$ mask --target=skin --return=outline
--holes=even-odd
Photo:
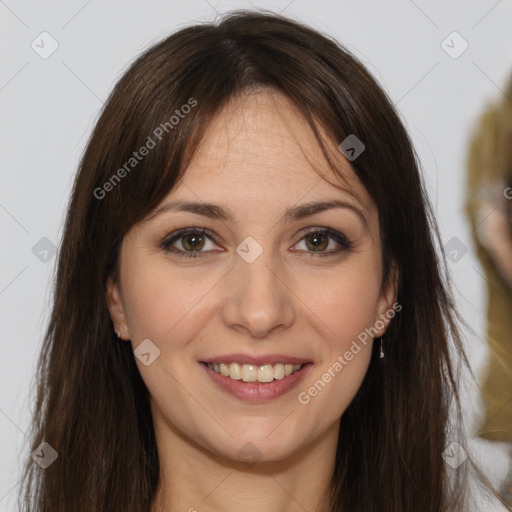
[[[481,242],[487,249],[499,273],[510,288],[512,288],[512,241],[511,220],[507,218],[508,211],[506,201],[511,201],[504,194],[500,194],[497,204],[493,203],[487,203],[483,205],[480,211],[480,215],[481,219],[477,227],[477,234]]]
[[[214,203],[232,209],[235,220],[212,219],[195,213],[168,211],[135,225],[122,241],[120,283],[108,282],[108,303],[114,325],[135,349],[143,340],[150,339],[162,352],[148,367],[135,360],[149,390],[162,477],[152,511],[304,512],[327,511],[328,482],[334,466],[340,418],[362,383],[370,362],[372,338],[308,403],[299,403],[298,394],[308,390],[342,356],[361,332],[373,325],[395,303],[395,287],[383,287],[378,213],[375,204],[336,145],[329,141],[333,157],[341,170],[343,182],[331,172],[309,127],[287,98],[277,93],[261,92],[233,101],[215,118],[182,181],[168,195],[162,204],[178,199]],[[314,364],[300,385],[279,398],[257,403],[241,401],[215,386],[198,361],[215,356],[241,352],[259,355],[277,353],[303,357]],[[203,239],[202,256],[186,259],[159,249],[160,241],[180,228],[207,228],[218,240]],[[351,208],[333,208],[293,222],[283,221],[284,211],[300,203],[340,199],[360,210],[368,225]],[[330,228],[345,235],[354,245],[334,255],[340,244],[328,237],[316,248],[314,234],[304,238],[306,228]],[[250,264],[235,253],[238,245],[250,235],[264,251]],[[237,452],[249,442],[257,448],[259,460],[253,466],[245,463]],[[190,252],[190,236],[174,241],[172,247]],[[332,185],[315,172],[312,163],[332,182],[350,188],[352,195]],[[385,324],[375,335],[382,335],[389,320]]]

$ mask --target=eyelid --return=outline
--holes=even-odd
[[[353,248],[353,243],[345,234],[332,228],[325,226],[315,226],[307,226],[300,231],[299,238],[293,245],[294,246],[303,241],[308,235],[318,233],[328,237],[333,240],[338,244],[339,248],[327,251],[314,251],[292,250],[292,252],[301,252],[313,257],[318,256],[322,256],[335,255]],[[172,244],[181,238],[189,234],[201,234],[212,240],[215,244],[220,245],[215,234],[207,228],[188,227],[179,229],[169,234],[163,238],[159,245],[160,249],[179,256],[191,257],[206,257],[213,251],[184,251],[180,249],[171,249]]]
[[[159,244],[161,248],[169,250],[169,248],[174,242],[187,235],[192,234],[199,234],[204,235],[209,238],[218,245],[220,245],[215,234],[211,231],[206,228],[187,227],[179,229],[165,236]],[[204,250],[199,252],[205,252]]]
[[[293,245],[296,245],[303,240],[306,236],[310,234],[319,233],[324,235],[331,239],[335,240],[338,245],[344,249],[351,249],[354,244],[344,233],[329,227],[323,226],[315,226],[311,227],[305,228],[301,232],[299,240]],[[326,254],[336,252],[334,251],[321,251],[317,253],[314,251],[306,251],[312,254]]]

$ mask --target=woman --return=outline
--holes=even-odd
[[[408,136],[388,98],[360,63],[336,42],[292,20],[269,13],[235,12],[220,22],[184,28],[145,52],[122,77],[105,106],[82,159],[71,198],[59,260],[54,307],[41,358],[40,381],[34,423],[33,458],[26,468],[27,510],[148,511],[210,510],[305,511],[464,511],[463,489],[468,463],[462,430],[448,429],[450,408],[460,417],[455,369],[449,359],[450,339],[464,360],[453,304],[444,284],[435,248],[438,235]],[[50,447],[58,457],[49,465]],[[45,459],[44,470],[32,461]]]

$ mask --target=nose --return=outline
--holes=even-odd
[[[285,274],[284,268],[272,259],[271,251],[264,250],[256,260],[250,263],[237,256],[232,271],[228,273],[228,290],[223,310],[223,320],[228,327],[249,333],[252,338],[267,338],[272,331],[278,331],[288,328],[293,324],[296,315],[294,305],[296,299]]]

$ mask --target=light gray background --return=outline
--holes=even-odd
[[[48,314],[55,258],[43,263],[31,250],[43,236],[58,244],[62,233],[63,218],[77,164],[100,109],[117,79],[136,55],[177,28],[196,22],[212,20],[230,9],[262,7],[293,16],[338,39],[362,59],[399,108],[419,154],[445,242],[455,236],[470,248],[468,254],[450,268],[458,289],[456,299],[465,318],[479,336],[468,338],[468,350],[476,372],[481,368],[487,354],[483,336],[485,330],[483,277],[470,243],[470,232],[462,210],[465,156],[470,128],[487,100],[500,95],[512,66],[512,0],[436,1],[289,0],[258,2],[222,2],[213,0],[167,1],[74,0],[64,2],[32,0],[0,0],[0,134],[1,146],[0,229],[2,245],[0,271],[1,384],[0,393],[0,511],[14,511],[13,499],[19,477],[19,458],[26,445],[25,433],[29,420],[29,387]],[[455,30],[470,44],[468,50],[454,60],[441,47],[442,41]],[[58,48],[47,60],[40,57],[30,45],[45,30],[58,42]],[[503,455],[486,444],[479,443],[490,474],[504,468]],[[473,390],[466,398],[468,421],[471,429],[477,409],[469,403],[477,398]]]

